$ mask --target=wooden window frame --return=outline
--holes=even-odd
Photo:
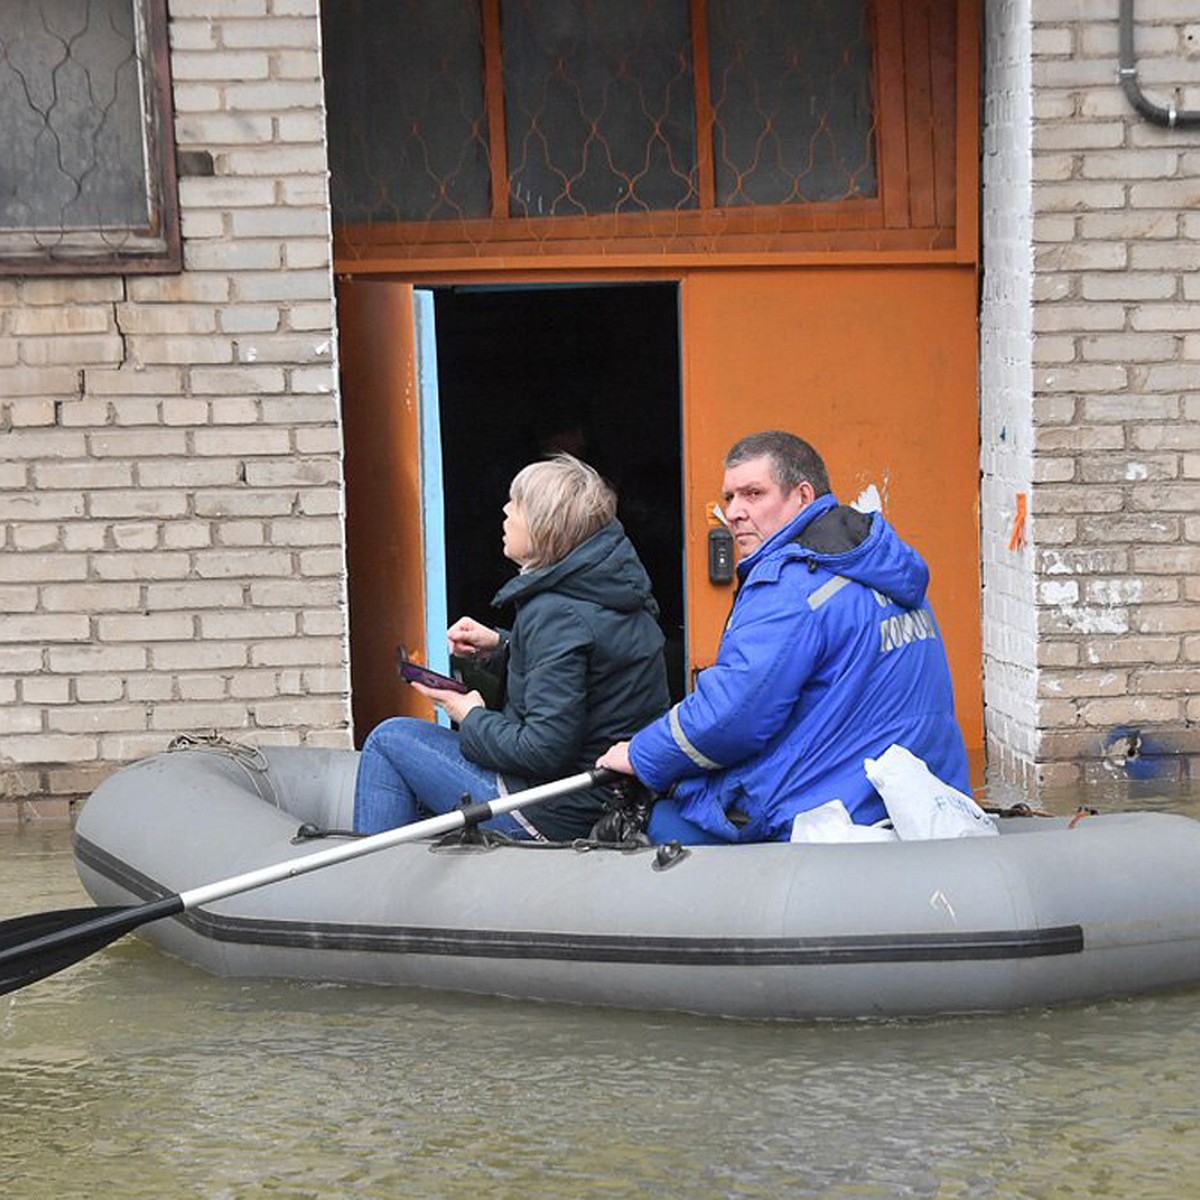
[[[157,273],[176,273],[182,270],[182,260],[169,52],[167,0],[131,0],[139,56],[143,65],[140,115],[146,158],[146,180],[149,220],[143,225],[111,225],[55,231],[0,228],[0,275],[28,276]]]
[[[970,182],[977,179],[977,0],[870,0],[878,194],[875,198],[776,206],[716,207],[705,0],[690,0],[695,82],[699,208],[666,212],[601,214],[578,217],[513,217],[508,214],[508,178],[498,0],[483,0],[484,71],[492,186],[491,217],[480,220],[365,224],[342,227],[334,232],[337,269],[349,272],[438,268],[448,270],[577,263],[636,261],[754,260],[759,256],[848,254],[876,259],[973,261],[977,254],[976,201]]]

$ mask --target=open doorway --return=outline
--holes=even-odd
[[[489,607],[493,595],[515,570],[501,555],[501,513],[511,478],[522,466],[560,448],[594,465],[619,491],[618,514],[649,572],[661,611],[672,695],[681,698],[685,680],[680,359],[678,292],[673,284],[599,286],[465,287],[435,289],[439,402],[443,466],[447,609],[450,621],[465,613],[502,623],[512,617]]]

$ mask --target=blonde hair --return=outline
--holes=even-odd
[[[545,460],[527,465],[514,478],[510,487],[510,499],[522,509],[528,528],[531,546],[531,559],[522,567],[523,571],[535,570],[554,564],[615,519],[617,502],[614,490],[591,466],[564,452]]]

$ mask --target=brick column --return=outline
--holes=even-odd
[[[1036,697],[1038,664],[1033,550],[1029,524],[1020,529],[1019,504],[1029,505],[1034,484],[1033,367],[1032,137],[1031,26],[1030,0],[1009,0],[987,6],[982,198],[984,280],[981,315],[981,484],[984,687],[989,773],[1029,789],[1038,754]]]

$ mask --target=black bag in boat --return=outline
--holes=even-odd
[[[604,814],[600,817],[590,831],[589,840],[609,844],[634,845],[651,845],[646,832],[652,808],[656,798],[654,793],[634,777],[630,777],[611,787],[612,799]]]

